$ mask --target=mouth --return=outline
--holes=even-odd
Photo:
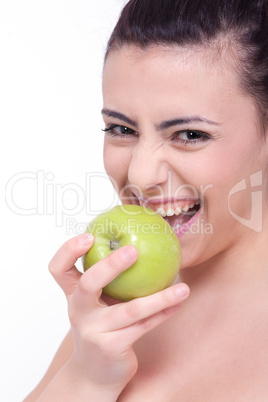
[[[177,199],[155,200],[147,200],[140,197],[136,196],[136,201],[138,205],[148,208],[154,211],[163,217],[167,222],[174,230],[177,236],[179,237],[186,233],[189,229],[192,223],[197,219],[201,209],[201,199],[193,198],[181,197]]]

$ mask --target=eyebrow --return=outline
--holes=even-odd
[[[164,121],[160,123],[160,124],[156,126],[157,130],[160,131],[166,129],[167,129],[173,126],[187,124],[191,123],[198,122],[204,123],[212,125],[221,125],[218,123],[210,120],[199,116],[189,116],[191,117],[186,117],[176,118],[169,120]],[[133,120],[129,118],[123,114],[113,110],[107,109],[102,109],[101,113],[107,116],[108,117],[113,117],[118,119],[137,128],[138,128],[138,124]]]
[[[219,125],[219,123],[215,122],[199,116],[192,116],[188,117],[185,117],[164,121],[157,126],[157,129],[160,130],[160,131],[171,127],[177,125],[189,124],[190,123],[199,122],[208,124],[213,125]]]
[[[120,120],[125,122],[126,123],[135,127],[136,129],[138,126],[138,124],[134,121],[123,114],[113,110],[107,109],[102,109],[101,113],[107,116],[107,117],[111,117],[116,118]]]

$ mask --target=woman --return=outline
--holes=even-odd
[[[101,297],[101,288],[138,259],[137,250],[130,246],[118,250],[82,275],[75,269],[74,262],[92,246],[94,239],[88,235],[81,235],[65,243],[52,259],[49,269],[66,294],[72,330],[66,337],[44,379],[27,400],[54,401],[228,401],[265,401],[268,394],[268,264],[267,260],[268,228],[268,143],[267,139],[268,71],[268,8],[266,0],[215,0],[131,0],[125,7],[108,44],[103,74],[103,117],[105,124],[104,162],[107,173],[111,176],[123,203],[134,203],[147,206],[161,213],[174,228],[181,241],[183,264],[178,283],[155,295],[119,304]]]

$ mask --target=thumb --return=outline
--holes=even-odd
[[[55,254],[51,260],[49,264],[49,270],[52,275],[64,292],[66,296],[72,294],[82,274],[79,272],[75,266],[77,259],[84,255],[92,246],[94,242],[94,238],[92,234],[86,233],[85,234],[79,235],[65,242],[59,250]]]

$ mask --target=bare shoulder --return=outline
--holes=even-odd
[[[73,340],[71,331],[69,331],[66,336],[62,342],[51,363],[47,371],[42,379],[35,389],[31,393],[23,402],[32,402],[36,401],[38,397],[42,394],[43,391],[55,376],[69,359],[72,353],[73,349]]]

